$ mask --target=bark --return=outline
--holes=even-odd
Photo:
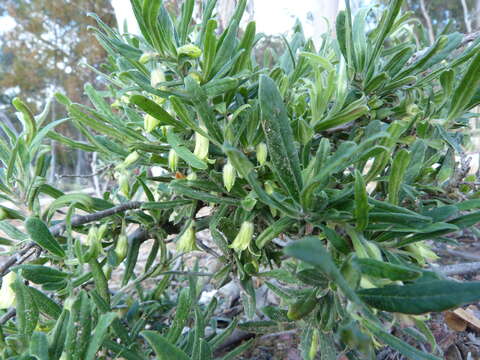
[[[463,8],[464,20],[467,33],[469,33],[472,31],[472,27],[470,14],[466,3],[466,0],[461,0],[462,10]]]
[[[435,37],[432,23],[431,18],[426,8],[425,2],[424,0],[420,0],[420,8],[425,21],[428,33],[428,38],[429,36],[430,43],[434,43]]]
[[[326,1],[316,0],[312,9],[313,17],[313,21],[314,33],[313,38],[314,42],[317,47],[321,42],[321,37],[324,33],[329,32],[333,32],[333,36],[335,33],[335,23],[337,15],[340,10],[345,9],[344,0],[332,0]]]

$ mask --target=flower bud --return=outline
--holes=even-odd
[[[140,56],[139,61],[141,64],[145,64],[153,59],[157,56],[157,54],[153,52],[145,52]]]
[[[247,249],[252,239],[253,235],[254,227],[253,223],[248,221],[244,221],[241,226],[239,231],[233,242],[229,247],[234,249],[235,251],[239,252],[244,250]]]
[[[144,115],[144,128],[147,133],[149,133],[156,129],[160,122],[157,118],[154,117],[149,114],[145,114],[147,115]]]
[[[196,72],[193,72],[189,73],[189,76],[195,80],[197,84],[201,84],[202,80],[202,78],[200,74]]]
[[[127,197],[129,196],[130,188],[129,181],[129,177],[127,173],[126,172],[122,172],[119,177],[119,189],[122,194]]]
[[[88,248],[84,255],[83,261],[86,262],[93,258],[98,258],[99,254],[103,253],[103,248],[101,243],[101,239],[98,235],[98,229],[96,226],[92,226],[89,230],[86,240],[85,244]]]
[[[262,167],[265,163],[267,158],[268,153],[266,144],[262,142],[256,146],[256,157],[258,162]]]
[[[10,271],[9,273],[5,275],[2,279],[2,284],[0,290],[0,309],[5,309],[9,308],[13,306],[15,302],[15,293],[11,285],[16,281],[17,276],[15,272]]]
[[[274,192],[274,188],[273,183],[269,180],[267,180],[264,184],[264,186],[266,193],[270,195]]]
[[[170,149],[168,157],[168,164],[171,171],[173,172],[177,170],[178,162],[178,155],[175,151],[174,149]]]
[[[195,224],[192,220],[192,222],[189,226],[180,237],[176,243],[176,247],[177,251],[182,252],[188,252],[198,250],[196,243],[196,236],[194,226],[195,228]]]
[[[187,44],[177,48],[177,52],[179,56],[181,55],[185,55],[191,58],[197,58],[201,56],[202,52],[202,50],[198,47],[192,44]]]
[[[128,246],[128,237],[122,232],[119,236],[115,247],[114,252],[116,256],[117,264],[121,263],[125,258],[127,254]]]
[[[223,168],[223,179],[224,185],[228,192],[231,190],[235,183],[236,177],[236,171],[230,161],[227,161],[227,162]]]
[[[65,299],[64,304],[63,306],[66,310],[71,311],[75,302],[76,299],[77,298],[72,295],[71,295]]]
[[[379,247],[373,242],[366,240],[364,244],[368,255],[369,255],[369,257],[379,261],[383,261],[383,259],[381,251]]]
[[[102,272],[104,273],[105,277],[107,280],[111,278],[112,270],[112,266],[110,264],[106,263],[107,264],[104,264],[102,268]]]
[[[165,82],[165,75],[163,71],[160,67],[156,67],[151,73],[150,76],[150,78],[151,86],[156,89],[159,83]]]
[[[194,155],[198,157],[199,159],[203,160],[207,158],[208,157],[209,149],[209,142],[208,138],[207,138],[202,135],[198,133],[195,133],[195,138],[196,142],[195,144]],[[202,130],[207,131],[206,127],[203,125],[201,125]]]
[[[152,100],[156,103],[162,107],[166,100],[166,98],[155,95],[152,95]],[[160,90],[164,90],[167,88],[164,86],[160,86],[159,88]]]
[[[433,261],[438,259],[438,257],[425,243],[421,242],[415,242],[417,243],[413,243],[406,246],[407,251],[411,253],[414,258],[416,259],[419,264],[425,264],[426,260],[428,260]]]
[[[123,167],[128,167],[128,166],[133,164],[134,163],[138,160],[140,156],[138,152],[136,151],[134,151],[127,156],[122,164]]]
[[[188,174],[186,178],[188,180],[192,181],[197,180],[197,176],[196,172],[192,172]]]

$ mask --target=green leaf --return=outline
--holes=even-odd
[[[37,131],[37,127],[36,124],[35,119],[31,111],[27,106],[22,100],[18,98],[14,98],[12,102],[14,106],[19,112],[19,116],[18,116],[22,123],[26,137],[26,143],[29,144],[35,136]]]
[[[223,134],[219,124],[216,118],[212,108],[209,104],[206,93],[195,80],[191,76],[187,76],[184,81],[187,92],[192,96],[192,101],[198,113],[209,133],[218,144],[223,144]]]
[[[18,278],[17,278],[12,286],[15,292],[16,298],[16,315],[17,327],[22,340],[24,343],[28,344],[31,336],[36,328],[39,318],[39,310],[27,286]]]
[[[232,350],[226,355],[219,360],[232,360],[242,353],[247,350],[255,344],[254,339],[250,339],[250,340],[243,342],[243,343]]]
[[[25,227],[27,232],[30,236],[32,240],[41,247],[48,251],[52,254],[61,257],[65,257],[65,252],[55,238],[53,237],[45,223],[38,218],[32,217],[28,217],[25,223]]]
[[[384,42],[386,38],[389,34],[391,30],[400,11],[403,0],[392,0],[388,7],[388,9],[383,15],[377,29],[377,35],[375,39],[374,46],[367,64],[369,68],[373,68],[376,60],[380,52]]]
[[[259,98],[262,117],[262,124],[267,142],[268,150],[276,174],[291,196],[298,202],[303,185],[300,168],[300,164],[297,151],[295,147],[293,134],[289,119],[279,91],[274,81],[266,75],[260,76],[259,94]]]
[[[285,217],[278,220],[270,225],[256,238],[255,242],[258,248],[263,248],[266,244],[284,231],[292,226],[296,220]]]
[[[186,0],[182,5],[182,11],[180,21],[178,26],[179,38],[180,45],[181,45],[185,44],[187,39],[188,33],[188,28],[190,23],[192,19],[192,14],[194,9],[195,1],[196,0]]]
[[[205,31],[203,59],[203,64],[202,62],[203,68],[204,78],[209,80],[211,71],[215,58],[217,46],[217,40],[215,30],[217,27],[217,23],[215,19],[210,19],[206,24]]]
[[[213,195],[207,192],[196,190],[188,186],[188,181],[184,180],[176,180],[171,182],[169,186],[173,190],[178,194],[194,199],[206,202],[210,202],[224,204],[237,205],[241,202],[237,199],[226,197],[222,197],[217,195]]]
[[[402,313],[407,314],[421,314],[431,312],[438,312],[457,307],[480,300],[480,282],[467,282],[463,283],[447,280],[437,280],[435,281],[425,282],[403,285],[389,285],[382,288],[363,289],[357,292],[361,299],[372,307],[385,311]]]
[[[189,360],[187,354],[170,342],[165,338],[156,332],[154,331],[145,330],[140,333],[147,341],[150,345],[154,351],[159,360]]]
[[[85,356],[85,360],[92,360],[96,359],[96,354],[103,342],[109,328],[112,322],[119,316],[115,313],[110,312],[100,315],[98,322],[94,330],[89,344]]]
[[[315,266],[323,272],[327,276],[336,283],[339,288],[349,300],[357,304],[368,318],[375,319],[375,317],[370,310],[366,307],[361,299],[349,285],[335,264],[331,256],[322,244],[321,240],[317,237],[310,236],[312,237],[306,237],[287,246],[284,250],[285,254],[291,256],[295,257],[305,262]]]
[[[166,338],[170,343],[175,344],[178,340],[181,335],[189,315],[192,305],[192,300],[195,300],[190,298],[190,290],[187,288],[183,288],[180,292],[178,299],[175,316],[167,334]]]
[[[376,278],[389,279],[393,281],[409,281],[417,279],[421,276],[421,272],[405,266],[392,264],[370,258],[358,258],[353,261],[358,267],[363,274]]]
[[[186,163],[194,168],[204,170],[208,168],[208,165],[191,152],[188,148],[182,145],[179,137],[172,131],[168,131],[167,136],[167,140],[179,157],[185,161]]]
[[[329,242],[335,249],[341,253],[346,254],[350,254],[351,250],[350,246],[346,240],[342,237],[333,229],[329,227],[325,226],[320,226],[321,230],[325,234],[326,238]]]
[[[441,359],[430,354],[425,353],[406,343],[398,338],[390,334],[385,331],[380,327],[368,321],[364,321],[363,324],[378,338],[391,347],[407,357],[412,360],[439,360]]]
[[[62,307],[42,292],[41,291],[31,287],[28,287],[30,293],[40,312],[40,313],[44,314],[49,317],[56,320],[60,317],[62,311]]]
[[[396,155],[393,161],[392,168],[389,176],[388,185],[388,201],[394,205],[398,205],[400,188],[402,183],[408,166],[410,161],[410,152],[402,148]]]
[[[366,190],[366,186],[363,177],[359,171],[355,169],[355,180],[354,189],[355,205],[354,212],[356,220],[356,225],[357,229],[361,231],[365,229],[368,224],[368,214],[369,210],[368,199],[368,194]]]
[[[35,356],[37,360],[50,360],[48,349],[48,342],[46,334],[42,332],[34,332],[30,340],[29,351],[30,355]]]
[[[13,267],[12,270],[19,270],[22,277],[27,280],[31,281],[36,284],[42,284],[55,282],[59,282],[65,280],[69,275],[66,273],[47,266],[30,264],[26,264]]]
[[[461,115],[479,87],[480,85],[480,50],[477,48],[477,53],[469,65],[467,71],[463,75],[454,92],[451,103],[451,107],[448,115],[447,122],[454,120],[460,115]]]
[[[141,95],[131,95],[129,102],[136,105],[148,114],[159,120],[163,125],[170,125],[182,129],[186,128],[185,124],[184,124],[173,117],[159,105],[153,101]]]

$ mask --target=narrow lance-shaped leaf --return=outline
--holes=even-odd
[[[423,282],[404,285],[389,285],[382,288],[377,288],[365,289],[358,291],[358,294],[363,301],[375,308],[385,311],[402,313],[407,314],[421,314],[431,312],[438,312],[457,307],[480,300],[480,282],[469,282],[461,283],[456,281],[444,280],[434,280],[436,281]]]
[[[366,327],[378,338],[391,347],[407,357],[412,360],[441,360],[437,357],[419,350],[400,339],[390,334],[385,331],[380,327],[372,323],[367,320],[363,322]]]
[[[372,312],[368,309],[360,298],[348,284],[335,264],[331,256],[322,244],[320,238],[311,236],[295,242],[285,248],[284,252],[288,255],[295,257],[303,261],[315,266],[319,269],[333,281],[334,281],[348,299],[358,305],[362,310],[365,316],[377,323],[376,319]]]
[[[355,202],[355,207],[354,212],[356,220],[356,225],[357,229],[361,231],[365,229],[368,224],[368,211],[369,213],[368,196],[364,180],[362,175],[357,169],[355,172],[355,182],[354,186]]]
[[[189,357],[184,352],[155,331],[144,331],[140,333],[147,341],[153,349],[158,358],[162,360],[189,360]]]
[[[37,325],[39,318],[39,312],[36,304],[26,285],[17,277],[13,285],[12,284],[16,297],[16,307],[17,315],[16,320],[19,333],[23,342],[28,343],[31,336]]]
[[[370,258],[357,258],[354,262],[359,268],[362,273],[369,276],[376,278],[391,279],[389,280],[395,281],[399,280],[402,281],[406,281],[413,280],[421,276],[421,272],[416,270],[409,267],[398,265],[388,263]]]
[[[477,50],[477,53],[471,62],[467,70],[464,74],[462,78],[455,89],[452,99],[451,106],[447,120],[448,123],[454,120],[463,112],[480,85],[480,50]]]
[[[208,131],[217,143],[223,143],[223,134],[219,124],[211,107],[208,102],[207,96],[205,92],[196,81],[191,76],[187,76],[184,81],[186,89],[192,97],[192,101],[194,105],[197,110],[199,115]]]
[[[104,339],[111,324],[117,317],[117,313],[106,313],[101,315],[100,316],[98,322],[94,330],[92,335],[91,340],[86,351],[85,360],[91,360],[95,359],[96,354],[98,350],[102,344]]]
[[[55,238],[53,237],[48,228],[43,221],[38,218],[31,217],[26,220],[25,225],[26,231],[30,236],[32,240],[41,247],[48,251],[54,255],[61,257],[65,257],[65,252]]]
[[[174,150],[179,157],[183,159],[186,163],[194,168],[200,169],[204,170],[208,168],[207,164],[192,153],[189,149],[182,145],[180,140],[176,134],[172,131],[168,131],[167,136],[167,140]]]
[[[130,98],[130,102],[136,105],[148,114],[159,120],[162,123],[166,125],[171,125],[178,128],[183,129],[187,128],[184,124],[173,117],[159,105],[153,101],[141,95],[132,95]]]
[[[401,185],[403,182],[404,176],[410,161],[410,154],[407,150],[403,149],[398,152],[393,161],[392,168],[389,176],[388,185],[388,201],[393,204],[397,205],[399,201],[399,194]]]
[[[303,187],[298,154],[295,145],[291,126],[282,98],[274,81],[267,76],[262,75],[260,79],[259,92],[260,104],[262,120],[262,124],[265,134],[270,157],[275,171],[285,188],[294,199],[298,201]]]

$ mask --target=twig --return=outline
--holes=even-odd
[[[479,271],[480,269],[480,262],[471,262],[467,263],[463,263],[451,265],[442,266],[432,269],[439,272],[446,276],[459,275],[467,274]]]
[[[480,256],[465,252],[453,250],[444,249],[446,250],[440,250],[440,253],[450,255],[457,256],[467,260],[476,261],[480,261]]]
[[[16,309],[14,308],[10,308],[0,319],[0,324],[2,325],[9,321],[12,318],[16,315]]]
[[[142,206],[143,202],[137,201],[130,201],[108,209],[85,215],[78,215],[72,218],[71,223],[72,227],[79,226],[91,222],[99,220],[103,218],[127,211],[128,210],[137,209]],[[4,276],[12,266],[19,264],[22,259],[30,250],[36,246],[36,243],[30,242],[21,250],[16,254],[10,257],[0,268],[0,278]],[[53,236],[59,236],[65,229],[67,222],[63,221],[49,228]]]
[[[140,208],[144,203],[140,201],[130,201],[108,209],[85,215],[78,215],[72,218],[71,222],[71,226],[74,227],[102,219],[103,218],[127,211]],[[57,224],[50,228],[51,235],[57,236],[64,231],[67,223],[63,221]]]

